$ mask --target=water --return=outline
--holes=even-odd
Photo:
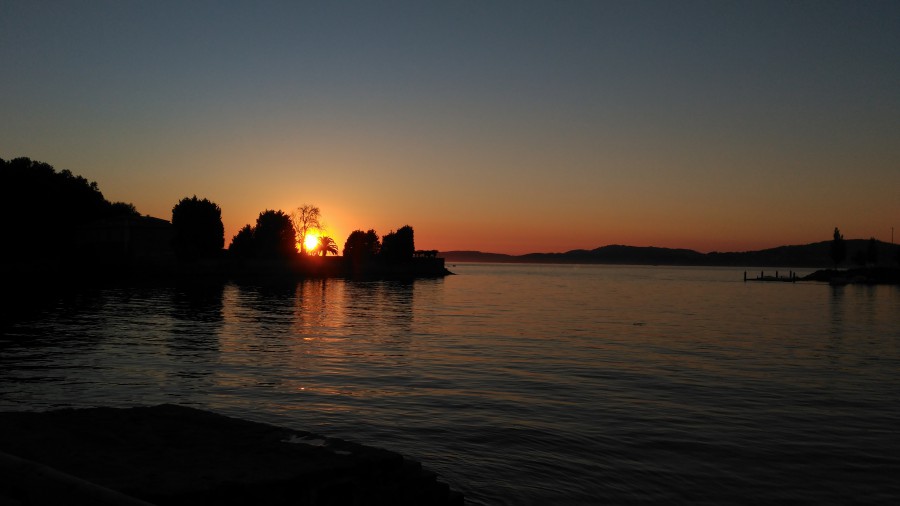
[[[467,496],[468,504],[897,504],[900,491],[900,287],[743,282],[735,269],[698,268],[457,264],[455,277],[411,282],[308,281],[276,287],[247,286],[110,288],[64,294],[52,305],[5,328],[0,347],[0,410],[39,410],[75,406],[129,406],[173,402],[389,448],[419,460]]]

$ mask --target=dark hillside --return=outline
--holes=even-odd
[[[804,245],[781,246],[757,251],[733,252],[712,252],[706,254],[687,249],[678,249],[616,245],[603,246],[592,250],[579,249],[561,253],[534,253],[516,256],[474,251],[449,251],[440,253],[447,261],[472,262],[505,262],[608,264],[639,265],[679,265],[757,267],[801,267],[820,268],[833,266],[830,254],[831,240]],[[846,240],[847,259],[842,263],[842,267],[862,266],[871,263],[883,265],[896,265],[900,258],[900,246],[876,241],[876,261],[869,260],[870,240]]]

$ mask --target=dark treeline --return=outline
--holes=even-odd
[[[229,251],[241,259],[291,259],[298,254],[297,248],[298,238],[290,216],[281,210],[265,210],[258,216],[255,226],[247,225],[240,230],[233,238]]]
[[[228,250],[223,249],[225,242],[221,208],[209,199],[194,196],[181,199],[172,208],[171,222],[140,214],[131,203],[106,201],[97,184],[67,170],[57,171],[51,165],[23,158],[8,161],[0,159],[0,176],[4,180],[2,199],[5,213],[12,226],[3,247],[3,273],[22,279],[67,276],[104,278],[124,273],[131,275],[182,275],[200,272],[216,276],[247,275],[260,268],[303,275],[362,275],[383,273],[444,274],[443,262],[425,262],[416,256],[413,228],[407,225],[380,238],[374,230],[352,232],[344,245],[345,257],[326,259],[313,256],[337,253],[337,243],[330,237],[319,237],[317,246],[308,251],[302,246],[306,231],[323,228],[318,207],[303,205],[293,216],[279,210],[264,210],[253,225],[247,224],[233,238]]]
[[[371,229],[365,232],[358,230],[353,231],[348,237],[344,247],[344,256],[357,265],[375,262],[382,262],[386,264],[394,264],[401,263],[414,257],[416,251],[414,243],[414,232],[412,226],[406,225],[395,231],[391,231],[381,239],[375,231]]]
[[[247,224],[233,237],[228,252],[230,258],[237,262],[238,271],[252,270],[264,266],[268,269],[279,265],[283,268],[305,271],[320,269],[333,274],[338,272],[342,275],[402,275],[407,274],[424,275],[445,274],[442,261],[438,263],[435,251],[424,252],[415,250],[414,231],[410,225],[406,225],[381,237],[373,228],[367,231],[357,230],[351,232],[344,243],[343,256],[334,260],[315,259],[315,254],[337,253],[337,246],[332,238],[324,236],[319,238],[319,243],[315,250],[304,252],[298,250],[298,244],[302,244],[303,231],[309,226],[308,221],[297,219],[297,215],[291,216],[281,210],[264,210],[258,217],[254,225]],[[305,210],[313,209],[318,217],[318,209],[311,206],[301,206]]]
[[[57,258],[71,247],[81,226],[90,221],[121,216],[139,216],[133,204],[121,202],[111,202],[105,199],[96,182],[91,182],[66,170],[57,172],[51,165],[26,158],[17,158],[9,161],[0,159],[0,173],[3,181],[2,196],[3,215],[8,221],[6,238],[2,249],[4,258],[9,261],[26,260],[33,261]]]

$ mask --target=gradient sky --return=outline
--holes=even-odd
[[[891,239],[891,226],[900,227],[900,1],[557,1],[269,2],[125,1],[57,2],[5,0],[0,6],[0,158],[26,156],[95,180],[108,199],[133,202],[140,212],[168,219],[178,199],[196,194],[221,205],[227,240],[265,209],[290,210],[305,203],[318,205],[340,247],[351,230],[373,228],[382,234],[408,223],[415,228],[417,248],[518,253],[592,248],[613,243],[733,251],[828,240],[835,225],[849,238]]]

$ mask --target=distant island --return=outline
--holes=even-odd
[[[617,245],[609,245],[590,250],[578,249],[560,253],[532,253],[521,255],[511,255],[473,251],[443,251],[439,254],[449,262],[537,263],[566,264],[670,265],[677,266],[777,267],[827,268],[836,266],[832,254],[832,240],[802,245],[783,246],[755,251],[735,252],[717,252],[703,253],[688,249],[679,249]],[[900,264],[900,246],[875,240],[874,251],[872,240],[845,240],[846,250],[846,260],[838,263],[850,267],[863,267],[876,263],[895,266]]]
[[[710,266],[746,268],[809,268],[819,269],[799,280],[827,282],[834,285],[853,283],[870,284],[900,284],[900,246],[875,240],[844,240],[836,228],[834,240],[801,245],[781,246],[757,251],[701,253],[690,249],[680,249],[610,245],[590,250],[577,249],[562,253],[533,253],[521,255],[512,255],[474,251],[445,251],[438,253],[448,262],[509,263],[576,264]]]

